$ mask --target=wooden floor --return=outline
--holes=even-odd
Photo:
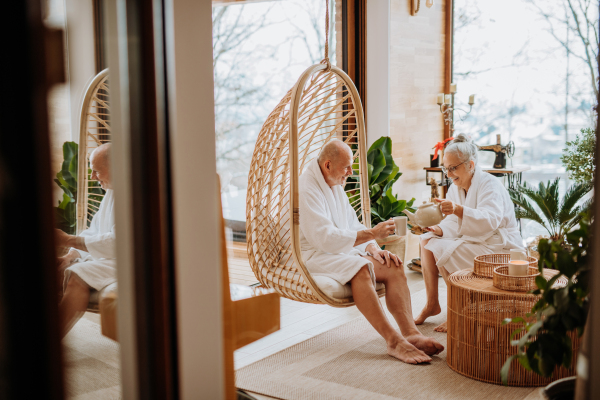
[[[228,256],[228,261],[229,277],[230,283],[248,286],[259,283],[251,269],[248,258],[246,244],[237,242],[227,242]]]

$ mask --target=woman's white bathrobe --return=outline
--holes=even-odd
[[[316,159],[313,159],[299,179],[300,241],[302,252],[302,257],[306,266],[313,276],[324,276],[334,279],[343,285],[350,281],[362,267],[368,264],[372,279],[375,285],[375,278],[373,264],[360,255],[367,255],[365,248],[376,241],[370,241],[354,247],[357,236],[357,232],[368,228],[360,223],[341,185],[331,187],[326,183]]]
[[[90,227],[82,232],[79,236],[84,237],[86,247],[88,251],[77,250],[80,254],[80,259],[65,270],[64,288],[65,288],[71,273],[75,273],[93,289],[100,290],[116,281],[116,259],[115,236],[114,209],[114,199],[112,190],[107,190],[98,211],[93,218]]]
[[[425,248],[433,252],[438,267],[445,267],[447,271],[451,273],[474,266],[474,258],[481,255],[495,253],[509,253],[509,249],[523,249],[522,239],[520,234],[515,216],[514,207],[507,190],[498,178],[476,167],[468,192],[465,197],[465,191],[455,185],[451,186],[447,196],[448,200],[463,206],[463,219],[459,218],[455,215],[450,215],[439,224],[443,232],[442,238],[430,232],[421,236],[421,240],[431,238]]]

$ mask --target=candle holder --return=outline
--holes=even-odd
[[[449,125],[450,137],[453,137],[454,132],[455,118],[454,112],[459,111],[463,113],[463,115],[458,114],[459,122],[463,122],[470,113],[474,104],[474,95],[469,96],[469,110],[467,111],[463,109],[454,107],[455,101],[456,88],[456,84],[452,83],[451,86],[451,93],[449,94],[442,93],[438,94],[438,104],[441,112],[443,116],[445,125]]]

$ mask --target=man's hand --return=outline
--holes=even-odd
[[[383,265],[387,265],[388,268],[392,267],[392,263],[399,267],[402,265],[402,261],[394,254],[386,250],[382,250],[372,245],[369,250],[373,257]]]
[[[71,249],[68,254],[62,257],[58,257],[57,260],[58,270],[61,271],[65,269],[70,265],[78,258],[80,257],[80,254],[75,250]]]
[[[433,226],[424,228],[424,231],[431,232],[439,236],[443,236],[443,230],[437,225]]]
[[[374,239],[384,239],[386,238],[395,232],[395,225],[393,219],[388,220],[380,223],[370,230],[373,232]]]
[[[88,251],[86,246],[84,237],[74,235],[70,235],[62,231],[63,230],[56,229],[56,242],[57,246],[62,247],[71,247],[75,248],[79,250]]]

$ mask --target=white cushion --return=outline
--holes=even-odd
[[[323,276],[314,276],[313,274],[313,278],[316,283],[323,292],[332,298],[341,299],[347,298],[352,296],[351,284],[347,284],[343,285],[331,278]],[[376,291],[384,288],[383,283],[376,283]]]

